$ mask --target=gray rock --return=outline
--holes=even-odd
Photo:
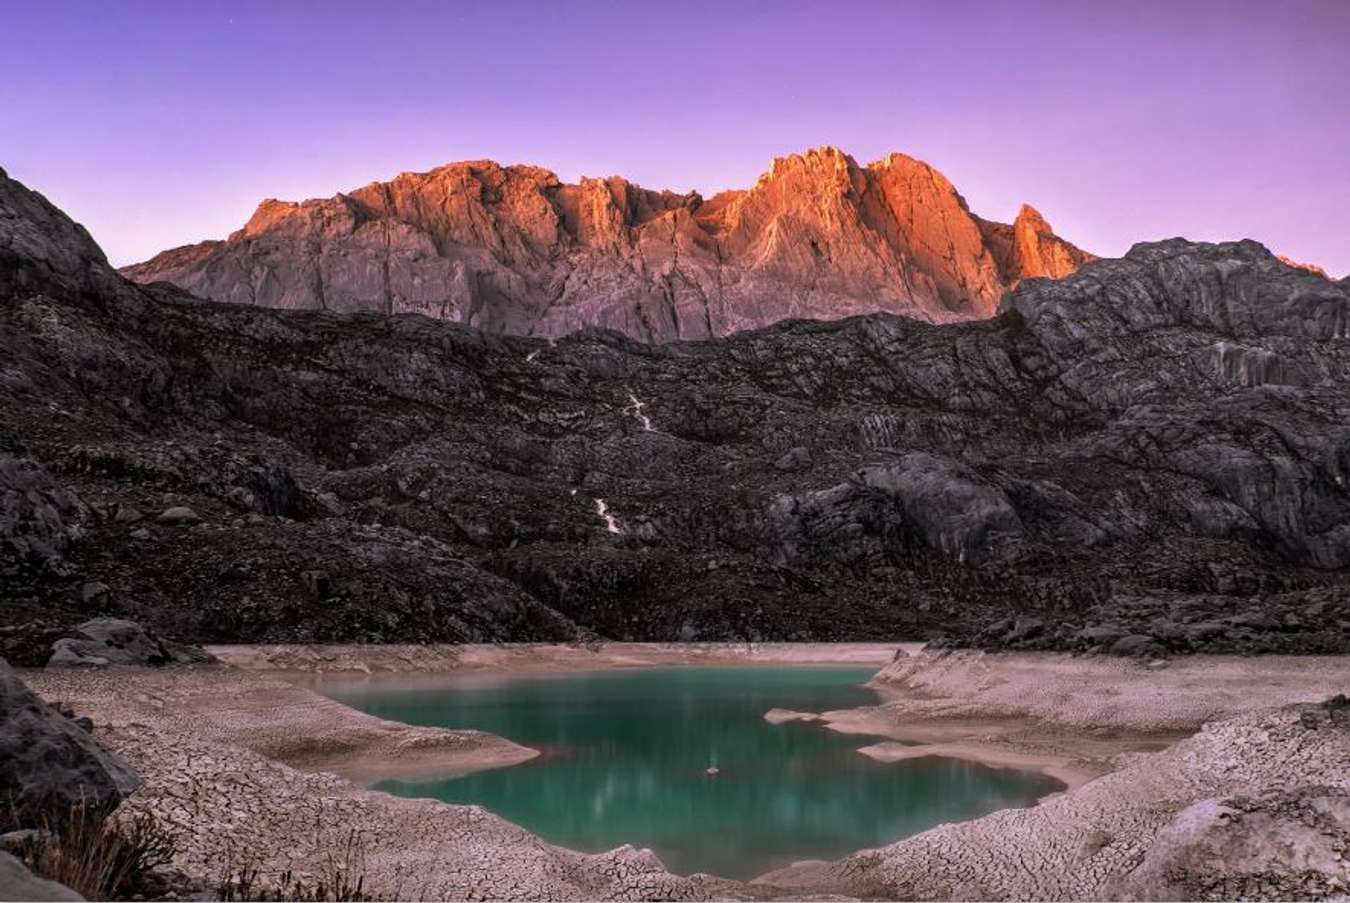
[[[84,897],[62,884],[35,876],[19,859],[7,852],[0,852],[0,901],[83,901]]]
[[[159,640],[151,635],[139,623],[121,619],[101,618],[86,622],[73,629],[70,636],[53,643],[53,653],[46,667],[126,665],[160,665],[170,660],[170,655]]]
[[[70,544],[86,535],[82,522],[90,513],[77,497],[54,480],[43,466],[28,458],[8,454],[0,447],[0,578],[36,573],[62,575],[70,572],[64,556]]]
[[[178,643],[162,639],[161,644],[169,655],[170,661],[176,664],[211,664],[219,661],[216,657],[197,645]]]
[[[174,526],[195,525],[201,522],[200,516],[191,508],[184,506],[175,506],[167,509],[157,516],[156,523]]]
[[[797,472],[810,469],[812,462],[808,448],[798,446],[790,449],[777,459],[773,465],[779,470],[786,472]]]
[[[1165,653],[1165,649],[1152,636],[1137,634],[1133,634],[1121,638],[1111,646],[1110,653],[1123,656],[1155,658]]]
[[[1102,645],[1109,646],[1114,644],[1125,635],[1124,631],[1118,627],[1102,625],[1094,625],[1079,630],[1076,636],[1078,640],[1086,644],[1096,646]]]
[[[49,842],[54,836],[48,831],[29,828],[10,831],[0,835],[0,850],[20,855],[27,848],[42,843]]]
[[[93,581],[84,584],[81,588],[81,603],[88,608],[96,608],[106,603],[111,590],[107,584],[101,582]]]
[[[141,783],[132,769],[114,754],[103,749],[92,736],[30,691],[8,665],[0,660],[0,763],[0,799],[11,800],[19,812],[35,811],[58,823],[81,805],[92,814],[106,814]]]
[[[1192,643],[1198,643],[1224,635],[1229,629],[1225,624],[1215,621],[1203,621],[1185,625],[1183,629],[1186,637]]]
[[[961,563],[978,564],[998,554],[1022,532],[1022,525],[1005,494],[960,463],[944,457],[918,452],[905,455],[892,463],[862,468],[851,481],[824,489],[776,499],[769,512],[770,525],[778,537],[778,554],[789,562],[823,549],[853,557],[871,543],[883,547],[890,542],[916,539],[937,553]]]

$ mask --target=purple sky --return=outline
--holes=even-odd
[[[211,2],[24,2],[6,8],[6,50],[0,57],[0,164],[85,224],[116,264],[134,262],[167,247],[226,234],[242,224],[262,197],[315,197],[455,160],[481,158],[542,164],[563,176],[622,174],[647,187],[704,191],[749,186],[774,156],[833,143],[865,163],[895,149],[925,159],[947,174],[979,214],[1008,221],[1023,200],[1038,207],[1060,234],[1097,253],[1118,255],[1134,241],[1181,235],[1197,239],[1257,238],[1277,251],[1345,276],[1350,260],[1350,0],[1319,2],[1081,2],[689,3],[531,3]]]

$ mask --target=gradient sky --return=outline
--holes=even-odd
[[[929,161],[950,177],[977,213],[1008,222],[1024,200],[1038,207],[1059,233],[1093,252],[1118,256],[1135,241],[1182,235],[1195,239],[1257,238],[1278,252],[1323,266],[1338,277],[1350,269],[1350,0],[982,3],[951,0],[868,3],[564,3],[244,2],[53,2],[10,3],[5,10],[6,49],[0,57],[0,164],[86,225],[116,264],[133,263],[169,246],[223,236],[243,224],[260,199],[322,196],[454,160],[482,158],[541,164],[563,176],[621,174],[648,187],[703,191],[749,186],[775,156],[833,143],[865,163],[895,149]]]

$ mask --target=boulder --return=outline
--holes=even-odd
[[[163,525],[178,526],[194,525],[201,522],[201,517],[191,508],[184,506],[174,506],[165,510],[156,518],[156,522]]]
[[[0,852],[0,901],[83,901],[84,897],[62,884],[35,876],[19,859],[7,852]]]
[[[1155,658],[1165,653],[1164,647],[1151,636],[1140,634],[1133,634],[1122,637],[1111,646],[1109,651],[1115,655],[1145,658]]]
[[[123,665],[160,665],[169,662],[172,657],[161,642],[136,622],[122,619],[102,618],[86,622],[74,628],[70,635],[54,643],[52,655],[47,663],[47,667]]]
[[[0,763],[0,799],[11,800],[19,813],[36,812],[57,823],[81,807],[92,815],[106,814],[139,785],[139,777],[121,758],[102,748],[92,735],[34,694],[7,663],[0,661]]]
[[[1076,635],[1076,639],[1081,643],[1092,646],[1111,646],[1125,635],[1125,631],[1118,627],[1106,625],[1092,625],[1079,630]]]
[[[809,451],[804,447],[799,446],[790,449],[776,460],[774,465],[778,470],[786,472],[796,472],[805,470],[810,468],[812,461]]]

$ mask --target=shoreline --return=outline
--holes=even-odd
[[[271,645],[218,645],[204,647],[223,663],[242,670],[284,677],[295,675],[312,676],[394,677],[410,675],[454,675],[508,673],[512,676],[562,674],[587,671],[666,666],[731,665],[855,666],[881,669],[894,660],[898,649],[912,655],[924,646],[922,642],[886,643],[605,643],[592,647],[562,644],[484,644],[413,646]]]
[[[1257,791],[1267,779],[1196,772],[1196,754],[1177,752],[1220,736],[1201,723],[1326,697],[1350,687],[1350,656],[1270,659],[1206,656],[1159,669],[1132,662],[1043,654],[895,653],[902,644],[776,645],[771,647],[610,644],[597,650],[551,646],[404,648],[368,647],[228,647],[222,665],[21,672],[36,692],[94,717],[99,737],[141,770],[147,788],[130,805],[172,824],[180,836],[182,868],[208,878],[221,861],[237,861],[241,846],[263,854],[262,873],[310,872],[343,831],[358,830],[370,843],[364,854],[368,890],[397,896],[410,874],[424,875],[418,897],[689,899],[825,894],[981,898],[1042,893],[1017,877],[981,872],[1010,854],[1061,857],[1064,835],[1096,837],[1090,825],[1117,823],[1120,811],[1151,813],[1129,828],[1134,845],[1153,838],[1203,787]],[[525,762],[539,753],[493,735],[383,721],[316,694],[294,678],[477,678],[497,674],[545,676],[599,669],[701,664],[867,665],[880,668],[868,685],[882,697],[879,705],[809,715],[824,728],[874,737],[857,751],[882,761],[941,755],[1045,773],[1067,785],[1026,809],[1006,809],[829,862],[806,860],[743,883],[706,875],[672,876],[649,851],[625,847],[593,855],[555,847],[477,807],[390,796],[354,784],[380,777],[444,775]],[[1100,895],[1104,879],[1070,856],[1050,880],[1056,897]],[[960,837],[961,850],[985,850],[969,881],[951,882],[952,850],[933,860],[935,838]],[[1241,693],[1214,694],[1244,674]],[[1067,811],[1073,817],[1048,823],[1052,813]]]

